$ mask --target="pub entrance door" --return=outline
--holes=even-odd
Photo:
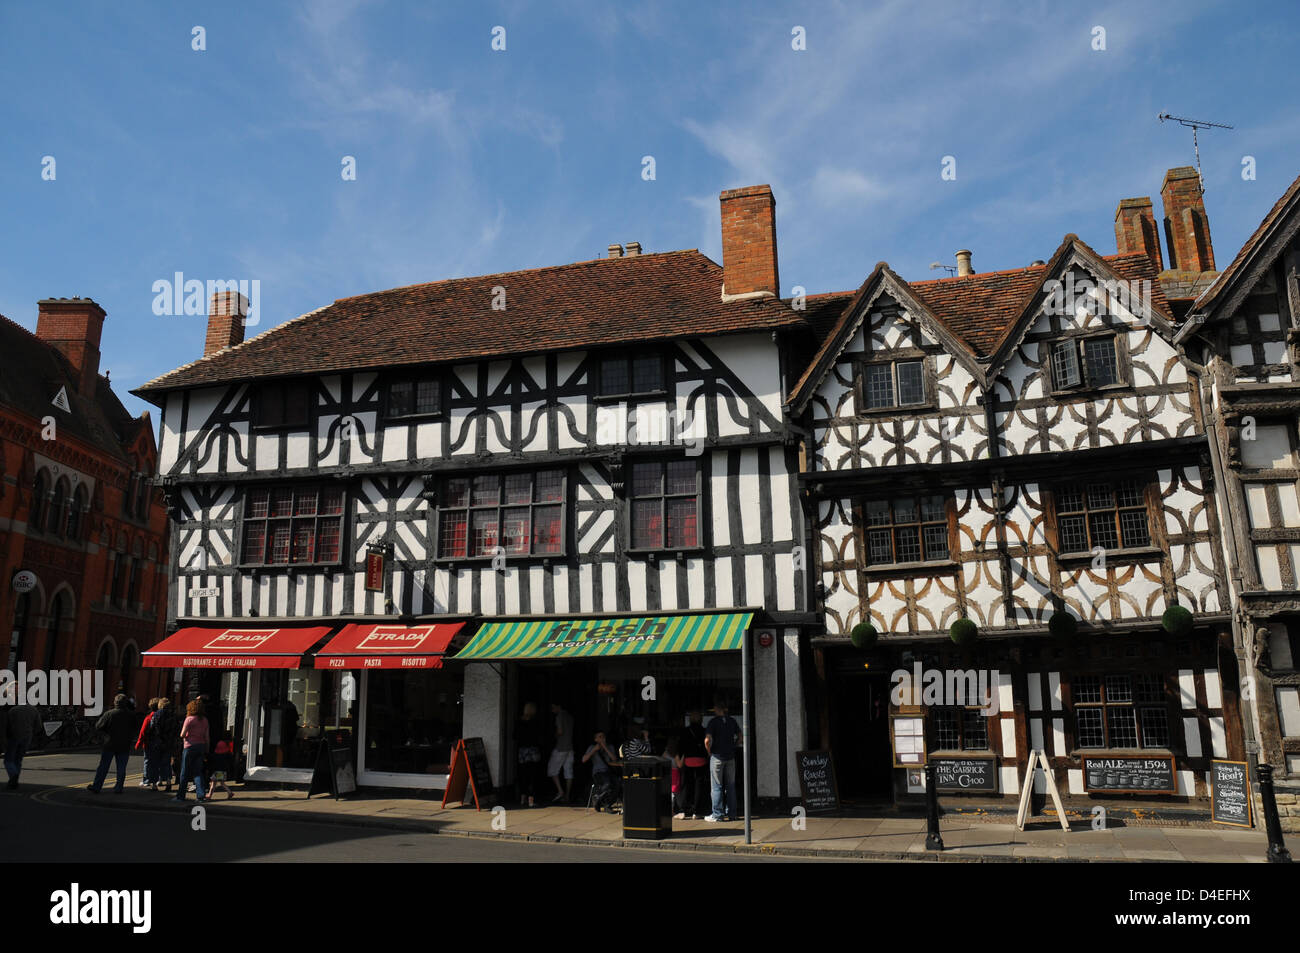
[[[845,801],[893,801],[893,775],[889,723],[890,680],[887,672],[865,668],[863,654],[852,652],[834,660],[829,680],[829,721],[831,750],[841,797]]]

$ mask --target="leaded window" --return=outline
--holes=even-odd
[[[1081,749],[1108,749],[1169,748],[1170,738],[1167,700],[1163,678],[1158,674],[1139,673],[1131,674],[1080,675],[1074,677],[1071,687],[1076,726],[1076,746]]]
[[[1138,480],[1128,479],[1116,482],[1097,482],[1070,484],[1057,488],[1055,496],[1061,554],[1090,552],[1096,547],[1110,550],[1148,547],[1151,542],[1144,483]]]
[[[517,471],[447,478],[438,505],[438,556],[443,559],[491,557],[497,555],[561,555],[564,549],[565,474],[562,469],[533,471]]]
[[[330,565],[340,562],[342,526],[345,498],[341,487],[328,486],[297,486],[249,489],[245,502],[243,563],[249,565]]]
[[[390,379],[386,386],[386,399],[385,410],[387,418],[395,418],[434,415],[441,411],[441,381],[433,376],[410,376]]]
[[[630,544],[632,549],[641,550],[697,548],[700,544],[700,472],[698,463],[693,460],[671,460],[632,463],[629,467]]]
[[[979,708],[965,707],[942,707],[930,709],[932,729],[932,750],[989,751],[987,719]]]
[[[1055,391],[1079,388],[1100,388],[1123,383],[1116,335],[1106,335],[1071,339],[1054,342],[1050,345],[1050,358],[1052,377]]]
[[[597,394],[602,397],[625,397],[663,393],[665,389],[664,357],[657,349],[642,353],[616,352],[599,356]]]
[[[926,402],[924,363],[922,359],[912,359],[889,362],[867,364],[863,366],[863,386],[866,410],[873,410],[920,405]]]
[[[867,500],[864,507],[869,566],[949,560],[950,556],[947,508],[947,498],[942,495],[904,496],[889,499]]]

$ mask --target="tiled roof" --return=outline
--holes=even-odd
[[[1242,247],[1227,268],[1220,272],[1215,282],[1198,296],[1193,306],[1193,310],[1200,313],[1208,312],[1221,298],[1224,292],[1275,224],[1279,222],[1292,204],[1300,203],[1300,176],[1298,176],[1265,216],[1256,229]]]
[[[1010,270],[903,283],[921,303],[977,360],[988,361],[1012,332],[1016,321],[1042,286],[1049,264]],[[858,297],[866,289],[865,284],[856,292],[811,296],[807,299],[809,320],[818,331],[821,348],[792,391],[792,402],[800,401],[809,378],[826,358],[827,349],[837,346],[832,339]],[[1169,316],[1169,306],[1153,263],[1147,256],[1138,254],[1101,257],[1124,281],[1147,280],[1151,282],[1152,305],[1159,314]],[[1095,255],[1077,236],[1069,235],[1056,252],[1054,263],[1074,242]],[[882,262],[874,272],[893,276],[893,272]],[[840,313],[831,320],[830,314],[836,307]],[[829,320],[830,328],[822,330]]]
[[[113,392],[107,378],[100,374],[93,397],[87,399],[77,391],[78,375],[59,351],[19,324],[0,315],[0,404],[38,420],[53,415],[60,435],[71,435],[119,460],[127,459],[123,447],[134,439],[145,419],[132,417]],[[71,412],[66,414],[51,403],[61,388],[65,388]]]
[[[723,269],[695,249],[611,259],[417,285],[337,300],[331,305],[275,327],[242,344],[178,368],[133,391],[155,401],[160,391],[271,375],[282,376],[368,368],[436,363],[805,325],[803,317],[772,297],[728,302],[721,301]],[[505,310],[492,310],[497,287],[505,290]]]

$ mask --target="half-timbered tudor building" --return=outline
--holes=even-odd
[[[807,684],[810,744],[832,749],[845,797],[906,799],[923,791],[923,762],[940,761],[940,785],[984,797],[1018,795],[1030,751],[1045,752],[1060,792],[1075,802],[1203,798],[1211,758],[1241,756],[1236,669],[1209,443],[1202,423],[1198,368],[1175,347],[1176,324],[1151,259],[1142,254],[1100,255],[1069,234],[1048,262],[1008,271],[974,274],[968,252],[960,252],[955,277],[907,283],[882,261],[855,293],[810,298],[807,318],[826,338],[790,396],[789,413],[808,435],[802,480],[814,536],[814,593],[826,635],[814,641]],[[989,692],[926,694],[925,686],[962,688],[984,671]]]
[[[138,393],[162,407],[161,468],[174,511],[171,624],[178,653],[158,663],[232,670],[211,690],[231,703],[230,723],[247,731],[251,778],[305,781],[322,731],[353,739],[362,784],[439,788],[454,739],[482,736],[497,783],[514,779],[516,722],[528,702],[537,706],[551,748],[551,702],[574,714],[579,756],[598,727],[625,738],[647,720],[657,737],[673,732],[691,708],[711,708],[716,691],[740,709],[740,634],[752,627],[757,794],[786,796],[794,782],[792,752],[803,744],[799,647],[806,611],[796,448],[782,413],[787,391],[782,342],[807,324],[778,298],[775,215],[771,190],[764,186],[722,193],[724,268],[694,250],[647,254],[634,242],[595,261],[407,287],[343,299],[243,342],[239,299],[223,292],[214,298],[205,357],[142,386]]]
[[[1200,397],[1211,429],[1224,525],[1223,546],[1230,579],[1250,717],[1246,724],[1248,746],[1261,763],[1272,765],[1278,793],[1293,802],[1300,789],[1300,567],[1300,456],[1300,350],[1300,177],[1275,204],[1229,266],[1195,300],[1176,339],[1203,368]],[[1300,811],[1280,795],[1282,821],[1286,830],[1300,830]]]
[[[167,594],[166,512],[154,482],[157,454],[149,413],[133,418],[114,393],[107,373],[100,374],[100,341],[107,313],[90,298],[53,298],[39,301],[35,333],[0,315],[0,586],[0,618],[7,623],[8,649],[0,658],[0,666],[11,670],[100,670],[107,695],[119,688],[138,701],[172,692],[171,676],[142,670],[141,655],[162,638]],[[71,705],[47,712],[50,721],[75,714]]]

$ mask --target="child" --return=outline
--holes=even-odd
[[[233,769],[233,745],[231,732],[227,729],[222,732],[215,746],[210,761],[210,777],[211,785],[208,795],[210,799],[218,787],[227,793],[229,799],[233,799],[233,793],[226,785],[227,776]]]

